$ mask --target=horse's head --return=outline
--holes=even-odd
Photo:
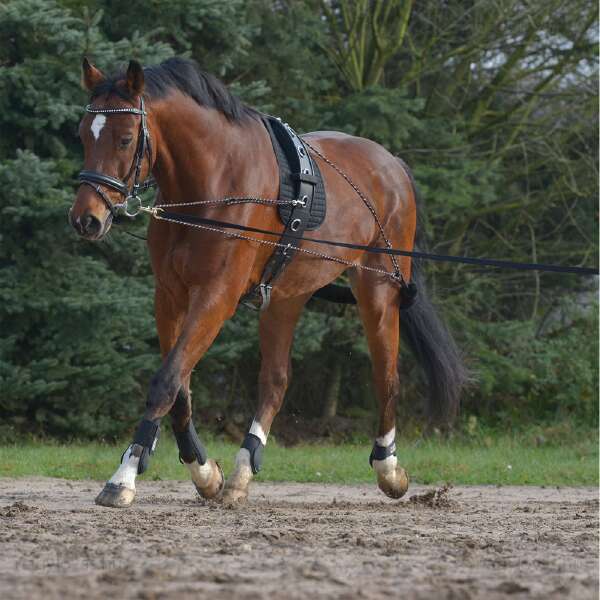
[[[91,240],[101,239],[108,231],[119,206],[138,192],[137,186],[149,172],[152,154],[150,147],[143,100],[144,74],[141,65],[132,60],[123,78],[107,79],[99,69],[84,58],[82,82],[91,95],[91,104],[86,107],[86,113],[79,124],[79,135],[84,147],[84,170],[79,174],[80,184],[74,203],[69,212],[70,222],[80,235]]]

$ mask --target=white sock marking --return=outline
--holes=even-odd
[[[248,432],[258,437],[261,441],[263,445],[266,445],[267,440],[267,436],[264,431],[261,425],[257,420],[253,420],[252,424]]]
[[[97,114],[93,120],[91,127],[92,132],[96,141],[98,140],[101,132],[106,122],[106,116],[102,114]]]
[[[236,460],[235,465],[236,470],[247,468],[251,470],[250,461],[250,454],[248,450],[242,447],[238,452],[236,456]]]
[[[117,485],[121,485],[129,489],[135,490],[135,481],[138,470],[139,457],[133,456],[131,454],[132,446],[129,446],[123,456],[122,463],[108,482]]]
[[[196,459],[191,463],[186,463],[186,467],[189,469],[193,483],[200,488],[205,488],[210,481],[212,473],[212,468],[208,461],[204,465],[200,465]]]
[[[244,448],[241,448],[236,455],[236,462],[234,471],[232,474],[230,479],[235,482],[235,486],[244,489],[248,486],[253,476],[253,475],[250,463],[250,454],[248,450]]]
[[[396,431],[395,426],[383,436],[376,438],[376,442],[378,446],[386,447],[390,445],[395,439]]]
[[[382,460],[373,460],[373,467],[377,474],[385,474],[395,471],[397,464],[397,457],[392,455]],[[387,447],[395,441],[395,437],[396,431],[394,427],[384,435],[376,438],[377,445],[383,447]]]
[[[397,465],[397,457],[392,455],[383,460],[373,460],[373,468],[377,474],[382,474],[384,475],[395,470]]]

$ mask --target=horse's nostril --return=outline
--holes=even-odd
[[[76,219],[73,218],[72,213],[69,213],[69,219],[71,224],[80,235],[83,235],[84,232],[81,223],[81,217],[77,217]]]
[[[80,221],[81,227],[82,232],[86,235],[97,235],[100,231],[102,226],[100,220],[91,214],[88,213],[82,217]]]

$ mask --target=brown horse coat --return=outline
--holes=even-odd
[[[201,73],[207,94],[204,100],[184,83],[161,87],[160,93],[144,92],[144,71],[133,61],[127,73],[108,81],[95,67],[84,63],[84,84],[93,93],[93,107],[118,107],[137,106],[139,95],[145,93],[152,146],[152,166],[145,160],[143,175],[153,174],[160,188],[157,204],[174,204],[238,196],[252,196],[277,199],[280,178],[269,135],[257,115],[239,103],[215,80]],[[156,285],[156,320],[164,362],[150,385],[145,420],[157,421],[170,412],[175,430],[183,430],[191,419],[189,373],[212,343],[225,321],[233,316],[242,295],[258,282],[274,247],[235,239],[226,235],[152,219],[148,231],[148,244]],[[261,365],[258,408],[255,419],[267,436],[272,421],[281,406],[291,372],[290,350],[296,323],[307,300],[318,289],[333,281],[349,267],[298,252],[274,285],[270,307],[260,315]],[[414,186],[405,165],[376,142],[336,132],[325,131],[306,134],[303,138],[344,172],[370,200],[393,247],[411,251],[415,238],[417,212]],[[380,412],[378,435],[383,437],[395,428],[395,404],[399,385],[397,363],[400,329],[400,289],[390,276],[350,267],[349,274],[370,349]],[[327,196],[327,219],[311,236],[368,245],[384,245],[377,222],[360,198],[339,173],[313,153],[323,175]],[[98,137],[93,131],[94,115],[85,115],[79,130],[85,150],[85,168],[124,179],[133,159],[139,117],[129,114],[108,116]],[[275,206],[249,204],[179,207],[178,211],[270,230],[283,231]],[[81,234],[93,240],[102,237],[110,228],[112,217],[106,205],[90,186],[80,187],[71,212],[71,220]],[[357,264],[392,271],[391,257],[342,248],[328,248],[326,253]],[[394,482],[389,476],[381,488],[394,497],[404,492],[408,481]],[[405,281],[411,279],[411,259],[403,256],[398,260]],[[452,414],[457,393],[450,389],[445,401]],[[106,190],[113,202],[119,201],[117,193]],[[155,77],[162,66],[145,72]],[[187,70],[174,62],[171,70]],[[306,242],[301,246],[319,250]],[[449,368],[439,361],[438,369]]]

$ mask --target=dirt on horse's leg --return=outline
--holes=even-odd
[[[224,302],[215,302],[209,299],[199,290],[195,293],[190,293],[191,300],[184,320],[175,319],[170,328],[163,313],[161,317],[157,306],[157,324],[163,353],[168,349],[162,365],[151,381],[144,417],[138,426],[132,443],[124,453],[119,467],[95,500],[97,504],[110,507],[127,507],[133,502],[135,495],[135,480],[137,475],[143,473],[146,469],[157,442],[160,421],[172,408],[184,383],[188,380],[191,370],[212,343],[226,318],[231,316],[233,309]],[[222,478],[218,465],[212,460],[209,467]],[[162,299],[157,295],[157,303]]]
[[[207,457],[207,453],[195,430],[192,418],[192,410],[191,395],[188,377],[186,382],[182,386],[179,391],[170,413],[173,431],[178,445],[180,461],[188,468],[193,482],[199,495],[206,499],[216,498],[223,488],[224,478],[222,470],[216,461]]]
[[[378,432],[370,459],[371,464],[376,473],[379,488],[391,498],[399,498],[405,494],[408,488],[409,480],[406,471],[398,464],[395,445],[396,423],[396,405],[399,389],[399,379],[397,365],[399,346],[399,294],[398,289],[363,272],[353,277],[353,287],[357,297],[360,316],[364,326],[370,352],[374,379],[379,408],[379,419]]]
[[[260,470],[262,454],[274,418],[281,408],[284,396],[291,377],[291,362],[290,353],[295,328],[303,308],[311,294],[272,302],[268,309],[261,314],[259,329],[261,357],[261,366],[259,378],[259,399],[257,411],[251,426],[236,457],[235,469],[226,482],[223,497],[224,503],[231,504],[247,500],[249,484],[254,474]]]

